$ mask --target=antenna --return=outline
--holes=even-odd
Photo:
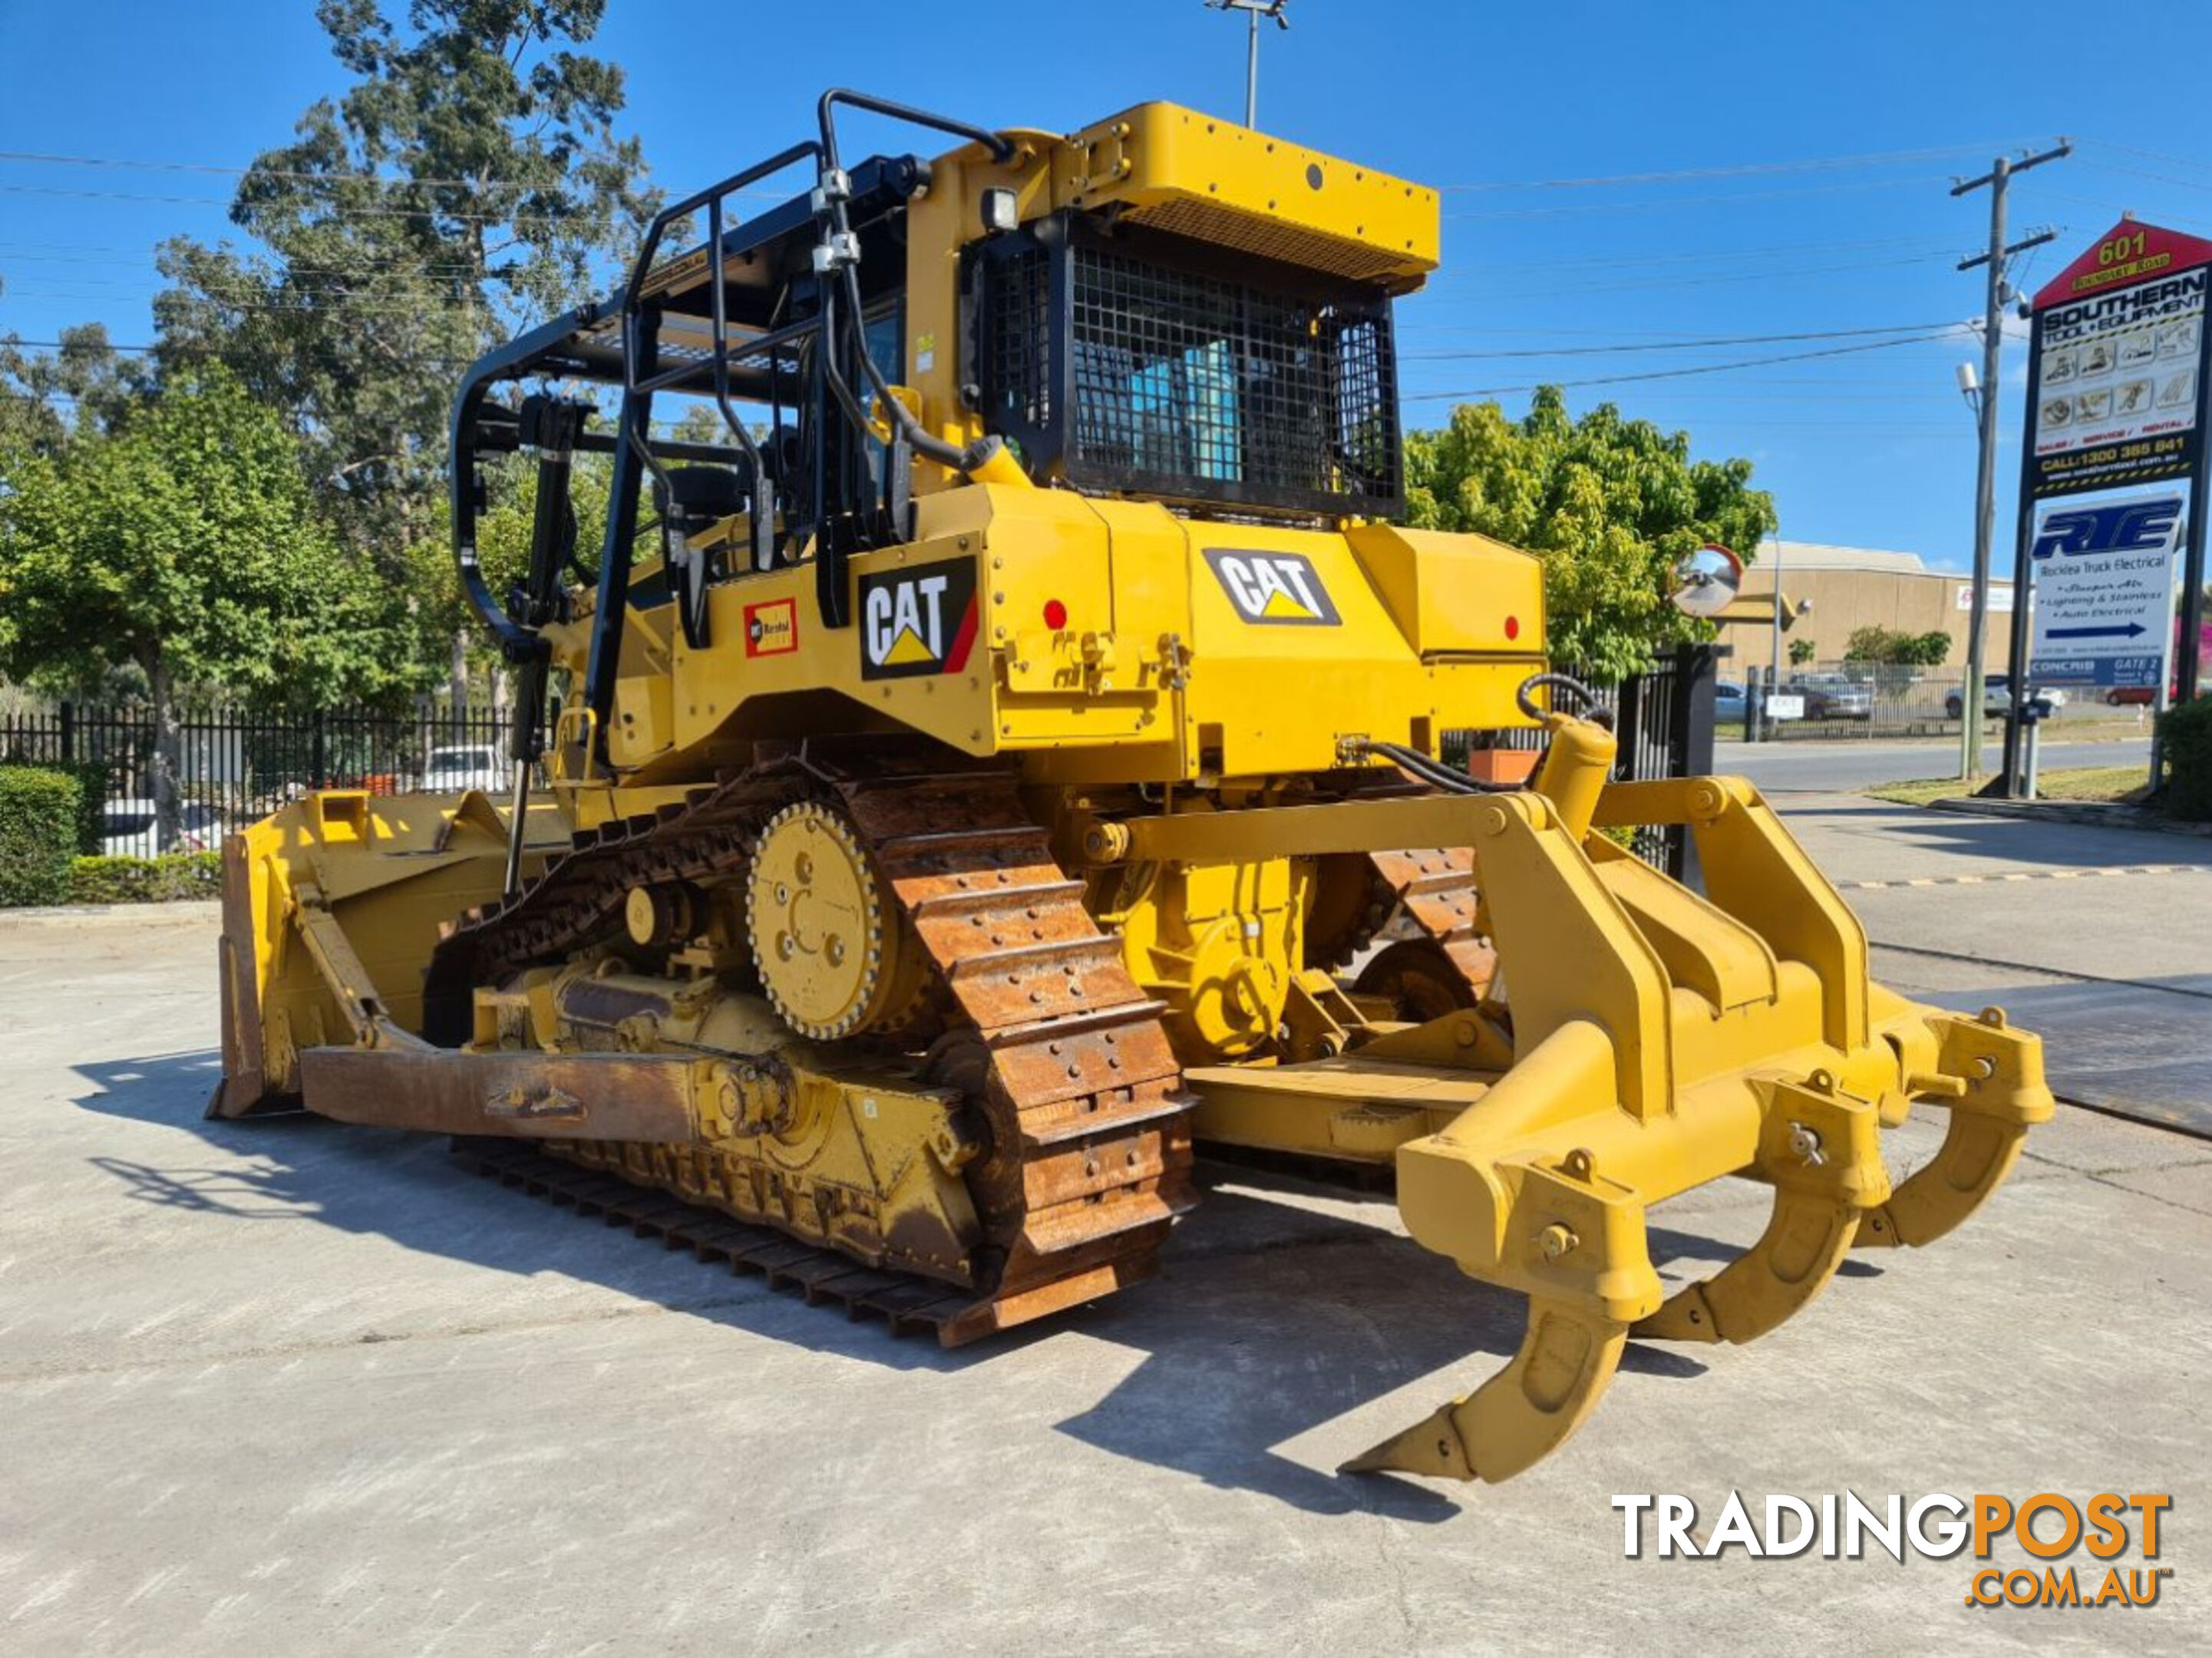
[[[1245,126],[1256,130],[1256,99],[1259,59],[1260,22],[1263,17],[1272,19],[1281,30],[1287,31],[1290,26],[1285,12],[1289,0],[1205,0],[1207,8],[1230,13],[1242,12],[1248,16],[1248,54],[1246,87]]]

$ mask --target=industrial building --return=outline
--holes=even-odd
[[[1778,583],[1792,608],[1806,607],[1785,635],[1788,641],[1812,641],[1814,662],[1838,662],[1854,631],[1871,625],[1915,635],[1941,630],[1949,634],[1954,644],[1942,665],[1954,669],[1964,667],[1972,586],[1966,574],[1929,568],[1919,554],[1768,538],[1746,568],[1742,590],[1746,596],[1771,600]],[[1994,672],[2008,665],[2012,586],[2008,580],[1991,580],[1984,665]],[[1765,664],[1772,659],[1774,646],[1771,629],[1747,623],[1729,629],[1738,664]]]

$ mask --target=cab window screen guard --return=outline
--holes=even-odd
[[[977,326],[987,422],[1017,443],[1034,475],[1054,471],[1077,487],[1296,513],[1387,513],[1400,503],[1401,482],[1391,313],[1388,296],[1164,234],[1127,230],[1109,238],[1077,216],[1062,215],[1029,235],[1002,237],[982,249],[983,306]]]

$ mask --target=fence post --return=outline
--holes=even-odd
[[[1670,713],[1669,749],[1674,775],[1686,777],[1709,776],[1714,769],[1717,691],[1714,652],[1710,645],[1686,644],[1677,647],[1674,667],[1674,699]],[[1688,825],[1670,828],[1668,854],[1668,874],[1692,888],[1701,884],[1694,839]]]
[[[310,771],[312,786],[319,790],[327,787],[327,741],[324,711],[319,708],[313,713],[311,737]]]
[[[59,756],[64,762],[73,762],[76,757],[75,750],[76,714],[74,702],[65,700],[59,704]]]

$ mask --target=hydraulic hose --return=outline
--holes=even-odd
[[[1534,703],[1532,693],[1541,687],[1565,691],[1579,701],[1581,715],[1610,729],[1613,723],[1613,710],[1601,700],[1598,693],[1585,683],[1571,676],[1556,672],[1540,672],[1528,678],[1516,689],[1516,700],[1522,713],[1531,720],[1542,721],[1546,713]]]
[[[1370,740],[1350,745],[1350,752],[1378,755],[1412,776],[1447,792],[1470,794],[1516,793],[1522,785],[1486,782],[1455,771],[1419,750],[1395,744]]]

